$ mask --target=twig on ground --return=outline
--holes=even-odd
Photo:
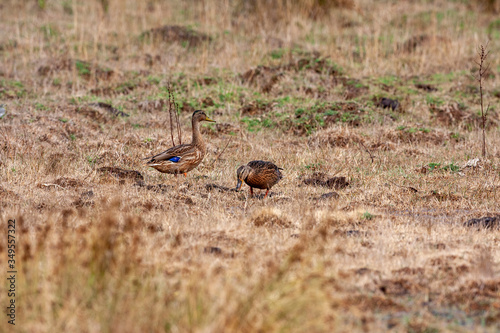
[[[405,186],[399,185],[395,183],[390,180],[388,180],[390,183],[398,187],[408,189],[415,193],[419,192],[418,191],[416,188],[409,186]]]
[[[167,84],[168,98],[168,113],[170,121],[170,136],[172,140],[172,146],[176,146],[174,138],[174,119],[176,123],[176,125],[175,126],[177,130],[177,137],[179,140],[179,144],[182,144],[182,141],[179,120],[179,116],[177,113],[177,108],[175,104],[174,96],[172,93],[170,82]]]
[[[221,152],[219,154],[214,161],[213,160],[212,166],[215,165],[215,164],[220,158],[227,148],[230,142],[231,142],[231,138],[228,138],[227,142],[225,146]]]
[[[483,80],[485,75],[488,71],[490,67],[490,64],[485,64],[487,58],[489,54],[489,51],[487,51],[489,40],[486,46],[481,45],[478,47],[478,51],[479,61],[474,61],[479,67],[478,75],[474,78],[479,82],[480,94],[480,101],[482,124],[482,155],[484,160],[486,153],[486,141],[485,137],[486,117],[489,107],[484,111],[483,94]]]
[[[360,141],[355,141],[362,146],[369,155],[371,159],[372,164],[374,162],[374,158],[372,154],[364,144]]]

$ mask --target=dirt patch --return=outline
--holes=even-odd
[[[19,199],[20,197],[18,194],[10,190],[3,188],[5,187],[0,186],[0,207],[5,207],[9,205],[13,201]]]
[[[311,71],[318,74],[325,74],[331,76],[337,76],[341,74],[339,69],[335,66],[332,63],[328,57],[321,58],[319,54],[314,54],[310,57],[301,58],[297,60],[293,60],[286,64],[275,66],[265,66],[261,65],[247,71],[240,75],[242,81],[250,85],[260,87],[261,91],[268,94],[277,83],[278,83],[285,73],[292,71],[296,72],[303,71]]]
[[[417,35],[411,37],[404,42],[398,45],[398,50],[401,52],[413,53],[422,48],[437,47],[439,46],[444,47],[443,44],[450,44],[450,39],[446,37],[423,34]]]
[[[188,196],[189,195],[179,194],[181,195],[177,195],[175,198],[177,201],[183,203],[187,205],[192,206],[196,205],[196,204],[192,197]]]
[[[439,107],[435,105],[430,105],[430,111],[434,119],[443,124],[447,126],[454,126],[458,125],[466,129],[479,128],[477,127],[482,126],[482,119],[479,115],[468,112],[466,108],[456,103],[452,103]],[[498,126],[498,118],[495,112],[489,112],[489,113],[486,119],[486,128],[492,128]]]
[[[391,279],[383,280],[379,288],[380,291],[387,295],[396,296],[401,296],[418,293],[424,290],[426,286],[425,282],[420,280],[418,284],[417,280],[412,280],[404,278],[397,278]]]
[[[365,113],[364,109],[357,103],[353,102],[343,102],[341,103],[337,103],[332,106],[327,106],[323,109],[319,109],[318,112],[326,112],[330,109],[334,109],[333,114],[326,116],[324,120],[326,124],[332,124],[341,123],[350,125],[356,127],[362,124],[362,118]]]
[[[217,78],[213,77],[201,77],[203,78],[199,78],[195,81],[198,85],[203,86],[207,86],[216,84],[220,81]],[[208,98],[210,98],[209,96]]]
[[[213,183],[210,183],[205,185],[205,189],[208,191],[218,190],[220,192],[236,192],[236,189],[218,185]]]
[[[357,143],[360,142],[365,143],[364,139],[356,133],[345,128],[330,128],[318,131],[313,134],[308,141],[309,146],[323,146],[325,145],[335,147],[348,147],[357,146]]]
[[[491,217],[486,217],[470,219],[464,223],[464,226],[469,227],[475,227],[479,229],[483,228],[486,229],[496,229],[500,228],[500,216],[493,216]]]
[[[265,66],[260,66],[249,70],[241,75],[242,81],[250,85],[260,87],[261,91],[265,93],[269,93],[275,84],[279,82],[280,78],[284,75],[282,72],[284,70],[289,70],[284,67],[280,66],[273,67]]]
[[[54,181],[54,183],[64,188],[69,187],[79,187],[84,185],[84,182],[77,179],[65,177],[60,177]]]
[[[151,29],[142,33],[141,36],[142,39],[150,39],[154,42],[175,43],[179,43],[186,46],[194,47],[198,46],[203,43],[211,42],[212,38],[205,34],[184,26],[174,25],[167,25],[160,27]]]
[[[73,205],[74,206],[78,208],[86,207],[90,207],[94,206],[94,201],[91,199],[94,197],[94,193],[91,189],[90,191],[87,191],[80,194],[79,198],[72,203]]]
[[[142,180],[135,182],[135,186],[136,186],[158,193],[164,194],[168,193],[172,191],[174,187],[170,185],[162,184],[157,184],[151,185],[145,184]]]
[[[102,167],[97,170],[97,171],[107,175],[110,175],[119,179],[129,179],[138,181],[139,180],[141,181],[145,179],[144,178],[140,172],[133,170],[127,170],[115,167]]]
[[[477,313],[479,316],[483,317],[485,312],[491,313],[490,318],[498,317],[498,312],[500,301],[500,279],[496,278],[497,279],[491,279],[476,281],[466,281],[457,288],[459,289],[447,293],[439,298],[439,303],[446,305],[454,304],[453,305],[459,304],[466,309],[469,314]]]
[[[369,92],[369,87],[362,84],[361,81],[353,79],[349,79],[349,80],[344,78],[342,81],[345,88],[345,92],[344,92],[343,96],[345,100],[351,100],[366,94]]]
[[[57,58],[52,58],[44,60],[42,65],[38,68],[37,73],[41,76],[46,76],[55,74],[62,71],[72,71],[74,68],[79,76],[88,80],[93,77],[98,80],[106,81],[112,78],[114,74],[113,70],[102,66],[85,61],[63,57]]]
[[[373,309],[383,310],[400,311],[404,311],[405,307],[397,303],[390,298],[384,296],[376,295],[355,295],[353,296],[349,296],[343,299],[337,304],[331,305],[334,307],[338,307],[347,308],[354,307],[362,311],[373,311]]]
[[[440,201],[440,202],[445,201],[458,201],[460,198],[460,196],[458,196],[452,193],[444,193],[434,190],[430,192],[430,194],[424,196],[423,198],[428,200],[433,199]]]
[[[422,90],[429,92],[433,92],[439,90],[433,86],[433,85],[428,84],[418,83],[414,85],[416,86],[415,87]]]
[[[424,269],[420,267],[417,268],[405,267],[400,269],[394,270],[392,272],[393,274],[402,275],[416,275],[420,276],[424,274]]]
[[[251,101],[250,103],[246,104],[240,109],[240,113],[245,116],[252,116],[257,115],[271,111],[275,105],[275,103],[270,103],[258,101]]]
[[[397,144],[398,142],[413,144],[418,144],[427,143],[435,145],[441,145],[450,138],[451,134],[445,133],[445,132],[432,129],[422,128],[411,128],[406,127],[402,128],[398,128],[397,130],[392,130],[383,132],[382,137],[386,140],[391,141]]]
[[[303,179],[303,183],[307,185],[327,187],[327,188],[339,190],[349,186],[349,182],[347,181],[346,177],[328,177],[325,173],[319,172],[314,172],[310,177]],[[333,193],[330,197],[335,196]]]
[[[369,146],[369,148],[374,150],[391,151],[395,150],[396,149],[396,145],[394,143],[390,142],[384,142],[378,141],[373,143]]]
[[[328,200],[337,199],[341,196],[336,192],[328,192],[323,194],[318,197],[313,198],[313,199],[318,200]]]
[[[42,60],[42,65],[38,68],[37,73],[42,76],[53,74],[62,71],[70,71],[74,63],[72,59],[64,57],[60,57],[58,58],[51,58]]]
[[[431,258],[426,262],[426,267],[432,268],[446,273],[447,275],[447,280],[443,282],[449,285],[453,285],[457,282],[454,279],[460,276],[462,276],[466,273],[470,272],[470,267],[466,265],[459,262],[459,258],[454,255],[444,255]]]

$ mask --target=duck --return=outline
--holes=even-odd
[[[200,110],[196,110],[192,115],[192,140],[190,144],[183,144],[175,146],[159,154],[143,159],[147,160],[146,165],[155,169],[162,173],[173,174],[177,177],[177,174],[184,174],[184,177],[190,171],[197,167],[202,161],[206,153],[206,147],[200,132],[200,122],[204,121],[211,122],[215,122],[206,115],[204,111]]]
[[[241,188],[243,182],[250,186],[250,196],[253,197],[253,188],[266,189],[265,198],[268,196],[269,190],[283,178],[281,171],[284,168],[277,167],[274,163],[260,160],[254,160],[245,165],[240,166],[237,170],[237,179],[236,192]]]

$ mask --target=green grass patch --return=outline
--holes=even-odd
[[[363,219],[368,220],[372,220],[374,217],[374,215],[368,212],[364,212],[362,216]]]
[[[0,99],[7,99],[22,98],[27,96],[27,92],[22,82],[14,80],[10,80],[2,79],[0,81]]]
[[[378,82],[384,85],[389,86],[394,86],[397,81],[397,78],[398,77],[390,75],[392,76],[384,76],[377,79]]]
[[[426,98],[426,102],[428,105],[432,105],[441,106],[444,104],[444,100],[438,97],[430,95],[427,95]]]
[[[248,132],[256,132],[261,130],[264,128],[271,128],[276,126],[276,122],[268,118],[264,118],[264,119],[248,117],[243,117],[240,121],[246,124]]]
[[[78,60],[76,60],[75,63],[76,69],[79,75],[82,76],[90,75],[91,72],[89,64]]]
[[[272,50],[270,53],[270,57],[275,60],[281,59],[284,55],[286,51],[286,49],[285,49],[279,48],[281,49]]]
[[[453,162],[448,164],[443,165],[442,163],[436,162],[432,162],[427,164],[427,168],[431,171],[443,171],[456,172],[460,170],[460,167]]]

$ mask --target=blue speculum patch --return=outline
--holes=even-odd
[[[176,156],[169,159],[169,161],[171,161],[175,163],[179,161],[180,159],[180,157]]]

